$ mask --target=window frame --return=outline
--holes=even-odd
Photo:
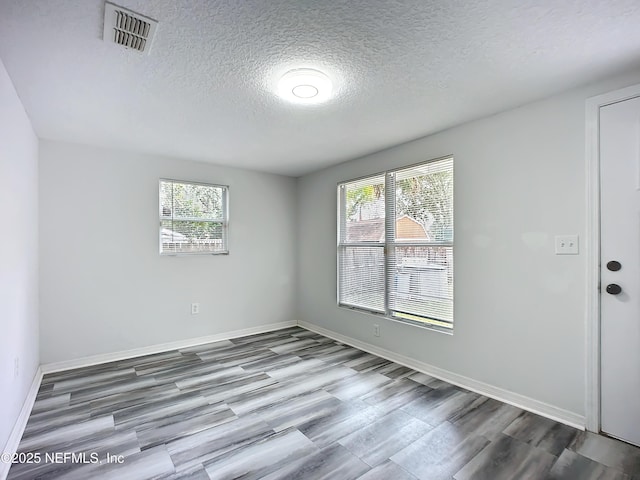
[[[450,247],[452,256],[453,268],[455,268],[455,226],[452,224],[452,236],[451,241],[398,241],[395,233],[396,209],[395,173],[436,162],[450,160],[453,179],[455,184],[455,160],[453,153],[444,156],[343,181],[337,183],[337,238],[336,261],[336,303],[338,307],[384,318],[389,320],[420,327],[448,334],[453,334],[455,322],[455,279],[453,282],[452,301],[452,320],[450,326],[442,326],[437,324],[447,322],[433,318],[426,321],[414,320],[393,315],[394,310],[390,308],[390,296],[392,291],[394,278],[391,272],[393,261],[389,250],[398,247]],[[384,312],[341,302],[340,263],[340,257],[342,250],[351,247],[377,247],[383,247],[385,288],[384,293]],[[350,242],[342,241],[342,236],[346,234],[346,227],[347,219],[342,210],[346,202],[345,185],[369,179],[374,179],[383,176],[385,189],[384,198],[385,225],[384,242]],[[455,221],[455,185],[453,186],[452,203],[453,217]],[[452,272],[454,278],[456,272]]]
[[[228,233],[229,217],[229,185],[218,184],[195,181],[174,179],[170,178],[159,178],[158,183],[158,202],[159,226],[158,230],[159,252],[160,256],[192,256],[225,255],[229,255],[229,237]],[[162,232],[162,222],[168,220],[162,214],[161,186],[163,182],[169,182],[173,184],[194,185],[217,188],[222,189],[222,218],[216,219],[187,218],[187,217],[175,219],[177,221],[192,221],[214,223],[218,223],[222,224],[222,239],[224,249],[219,251],[187,252],[177,252],[163,251]]]
[[[351,247],[378,248],[382,248],[385,265],[385,281],[386,279],[387,260],[386,249],[386,242],[367,241],[357,242],[342,242],[341,236],[344,231],[346,236],[346,216],[342,216],[341,207],[346,201],[345,188],[339,188],[343,185],[360,181],[381,177],[386,186],[386,172],[382,172],[375,174],[369,175],[338,183],[337,193],[338,195],[337,215],[338,219],[337,245],[337,254],[336,258],[337,264],[337,292],[336,296],[338,306],[350,309],[378,315],[386,315],[388,302],[387,295],[387,286],[385,285],[384,311],[344,303],[340,303],[340,291],[341,287],[340,280],[340,255],[342,250]],[[385,200],[385,223],[387,213],[386,202]]]

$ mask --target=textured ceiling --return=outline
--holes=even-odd
[[[161,154],[297,176],[616,73],[637,67],[640,59],[640,2],[636,0],[287,0],[121,0],[116,3],[160,21],[156,38],[148,57],[102,41],[104,6],[101,0],[1,0],[0,5],[0,54],[39,137]],[[287,69],[315,66],[333,78],[338,90],[332,100],[316,107],[287,104],[274,94],[276,81]]]

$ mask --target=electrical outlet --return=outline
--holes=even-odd
[[[375,337],[379,337],[380,335],[380,329],[379,324],[374,324],[374,335]]]
[[[15,357],[14,360],[14,379],[19,377],[19,357]]]
[[[196,315],[200,313],[200,304],[198,303],[192,303],[191,306],[191,313],[192,315]]]
[[[578,244],[579,240],[578,235],[559,235],[555,237],[555,255],[577,255],[579,252]]]

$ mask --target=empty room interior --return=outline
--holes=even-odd
[[[1,0],[0,7],[0,207],[2,211],[0,262],[0,479],[298,479],[363,480],[640,479],[640,23],[638,0],[593,1],[287,0]]]

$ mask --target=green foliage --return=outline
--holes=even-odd
[[[346,210],[347,218],[355,220],[362,220],[362,210],[363,206],[380,198],[384,195],[384,184],[375,184],[373,185],[367,185],[357,188],[347,188],[346,195]]]
[[[193,219],[215,219],[220,217],[222,209],[221,194],[221,189],[216,187],[200,185],[173,183],[173,197],[174,217]]]
[[[166,182],[161,182],[161,209],[162,217],[170,221],[170,226],[166,225],[168,229],[184,235],[191,240],[218,239],[222,238],[222,224],[217,222],[203,221],[204,220],[220,220],[222,216],[222,189],[214,186]]]
[[[453,224],[453,176],[451,171],[442,171],[400,180],[396,182],[396,217],[407,215],[422,224],[431,234],[434,240],[448,241],[452,240]]]

